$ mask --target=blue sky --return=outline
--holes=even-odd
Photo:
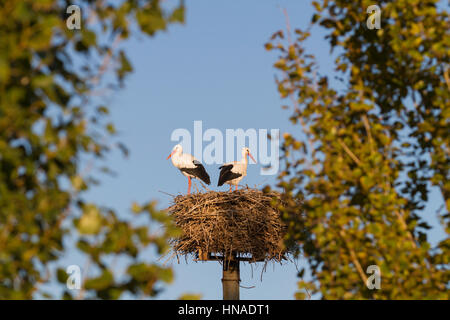
[[[301,128],[291,126],[288,120],[289,112],[281,109],[282,102],[279,97],[274,80],[275,71],[273,67],[276,56],[264,49],[264,45],[273,33],[285,27],[285,18],[280,8],[286,8],[293,28],[305,28],[309,23],[313,10],[308,1],[226,1],[197,0],[186,2],[186,24],[171,26],[168,31],[149,39],[143,36],[131,40],[124,44],[135,71],[128,77],[124,89],[108,97],[114,122],[119,133],[119,138],[130,148],[130,156],[126,160],[116,151],[108,161],[110,167],[118,173],[118,177],[104,177],[100,186],[93,188],[85,198],[116,209],[120,212],[127,212],[134,201],[141,203],[156,199],[160,209],[170,206],[171,197],[159,191],[172,194],[185,193],[187,188],[187,179],[178,172],[166,158],[175,144],[169,139],[176,128],[184,128],[192,132],[195,119],[203,121],[203,129],[216,128],[225,133],[225,129],[278,129],[299,134]],[[293,262],[282,265],[268,265],[261,278],[262,264],[244,265],[241,270],[241,285],[254,288],[241,290],[241,299],[293,299],[296,288],[296,267]],[[165,299],[174,299],[186,292],[202,294],[203,299],[221,299],[221,266],[215,262],[197,263],[190,261],[177,264],[174,260],[175,282],[166,288],[158,298]],[[328,46],[321,33],[316,33],[308,43],[310,52],[316,56],[322,71],[331,74],[332,62]],[[275,177],[259,175],[259,164],[250,164],[247,178],[242,183],[252,185],[275,184]],[[215,187],[218,177],[218,166],[212,165],[206,168],[211,176],[213,189],[226,191],[226,187],[219,188]],[[300,258],[296,264],[305,263]],[[431,197],[438,200],[438,194]]]

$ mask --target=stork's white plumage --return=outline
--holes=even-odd
[[[249,149],[245,146],[242,150],[242,157],[241,161],[236,161],[225,164],[218,168],[221,169],[218,184],[218,186],[222,186],[225,183],[230,185],[230,192],[233,184],[238,190],[238,185],[241,180],[247,175],[247,170],[248,160],[247,156],[250,156],[252,160],[256,163],[256,161],[251,154]]]
[[[187,194],[190,194],[191,184],[191,178],[197,178],[209,185],[210,183],[210,178],[208,174],[202,164],[193,156],[189,154],[183,153],[181,145],[177,144],[173,149],[171,153],[166,159],[172,158],[172,164],[181,171],[182,174],[188,178],[188,190]]]

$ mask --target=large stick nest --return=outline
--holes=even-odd
[[[289,250],[285,248],[283,240],[287,227],[281,220],[279,212],[274,204],[280,200],[280,194],[275,192],[265,193],[259,190],[249,188],[231,192],[210,192],[176,196],[173,200],[174,204],[167,210],[172,216],[176,225],[183,231],[183,235],[170,241],[175,255],[192,255],[197,257],[201,254],[208,254],[208,259],[212,258],[229,260],[233,257],[243,258],[250,262],[263,261],[274,261],[279,262],[288,259]]]

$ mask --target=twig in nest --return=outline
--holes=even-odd
[[[169,193],[159,190],[158,191],[158,192],[168,195],[172,197],[176,197],[175,196]]]
[[[257,286],[251,286],[247,287],[245,286],[239,285],[240,288],[248,289],[252,289],[256,287]]]

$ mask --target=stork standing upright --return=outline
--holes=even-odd
[[[230,185],[230,192],[232,189],[232,185],[234,185],[237,191],[239,182],[247,175],[247,170],[248,160],[247,156],[250,156],[252,160],[256,163],[256,161],[251,154],[249,148],[245,147],[242,150],[242,157],[241,161],[236,161],[225,164],[218,168],[221,169],[218,184],[218,186],[222,186],[225,183]]]
[[[171,153],[166,160],[172,157],[172,164],[181,171],[182,174],[188,178],[188,190],[187,194],[190,194],[191,184],[191,178],[197,178],[209,185],[210,183],[210,178],[203,165],[193,156],[189,154],[184,153],[180,144],[177,144],[173,149]]]

